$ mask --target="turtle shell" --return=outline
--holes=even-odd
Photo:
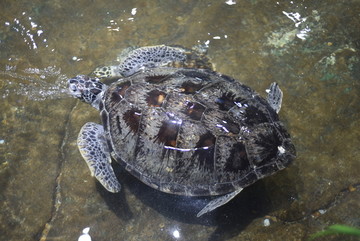
[[[277,114],[270,106],[267,101],[249,87],[229,77],[210,70],[177,68],[152,68],[119,80],[111,84],[103,96],[103,102],[100,106],[102,120],[113,158],[124,165],[129,172],[147,185],[165,192],[190,196],[201,196],[225,194],[247,186],[286,167],[295,158],[295,149],[288,133],[279,119]]]

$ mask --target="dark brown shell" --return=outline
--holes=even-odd
[[[266,100],[248,87],[227,76],[208,70],[172,68],[154,68],[119,80],[111,85],[104,95],[104,101],[101,107],[101,115],[113,157],[125,166],[128,171],[140,180],[154,188],[170,193],[192,196],[215,195],[224,194],[249,185],[286,167],[295,158],[295,149],[288,134],[275,111],[270,107]]]

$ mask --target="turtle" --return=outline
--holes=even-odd
[[[282,102],[283,93],[276,82],[271,83],[265,98],[246,85],[231,77],[214,71],[206,55],[175,46],[156,45],[139,48],[129,52],[120,65],[98,68],[95,72],[96,76],[78,75],[68,80],[69,90],[73,96],[91,105],[99,111],[102,124],[88,122],[81,128],[77,141],[78,147],[92,174],[108,191],[115,193],[122,189],[111,165],[112,158],[118,162],[130,173],[148,186],[166,193],[188,196],[213,196],[210,202],[197,213],[199,217],[227,203],[245,188],[258,180],[271,175],[288,166],[296,157],[295,147],[288,132],[278,116]],[[106,86],[102,77],[112,78],[113,82]]]

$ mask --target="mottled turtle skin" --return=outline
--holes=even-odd
[[[154,188],[167,193],[189,196],[199,196],[226,195],[209,209],[201,211],[198,216],[226,203],[244,188],[260,179],[273,174],[289,165],[295,157],[295,148],[288,133],[277,114],[280,108],[282,94],[268,95],[267,101],[249,87],[230,77],[208,69],[163,67],[162,65],[143,68],[117,80],[108,87],[97,80],[81,75],[69,80],[70,89],[75,96],[91,104],[100,111],[103,129],[95,124],[86,127],[79,136],[79,148],[91,168],[97,165],[94,160],[96,156],[94,149],[88,148],[89,144],[98,148],[100,142],[94,133],[97,133],[106,140],[104,146],[98,153],[110,153],[113,158],[124,166],[126,170],[144,183]],[[79,83],[87,85],[84,89],[94,86],[97,91],[91,90],[91,99],[83,91],[79,94]],[[120,184],[115,184],[115,188],[104,186],[110,191],[120,191]],[[281,91],[275,83],[270,86],[270,92]],[[92,174],[106,177],[104,183],[108,181],[108,174],[98,174],[92,170]]]

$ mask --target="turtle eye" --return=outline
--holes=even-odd
[[[77,88],[75,84],[71,84],[70,83],[69,88],[72,92],[76,92],[77,90]]]

